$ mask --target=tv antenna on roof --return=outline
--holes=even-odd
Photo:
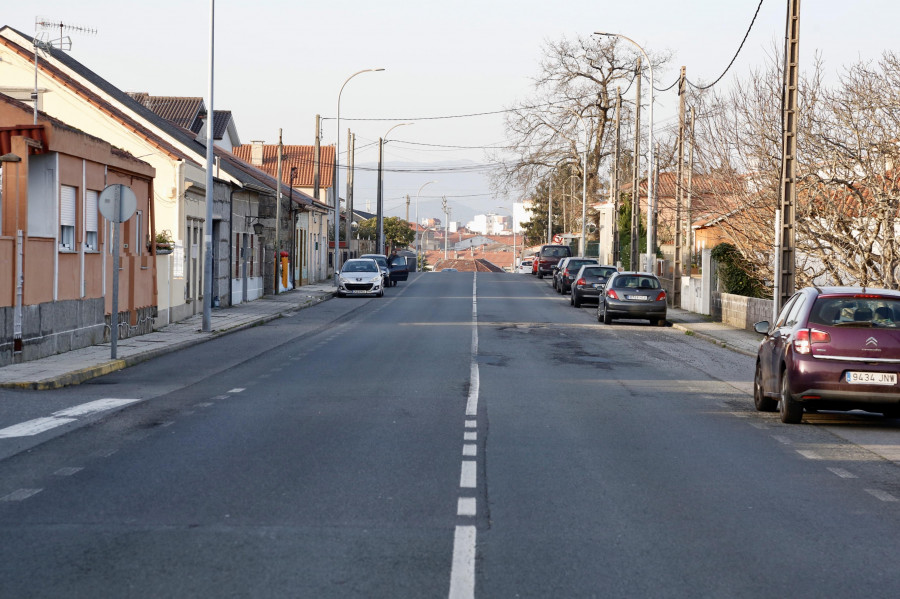
[[[36,17],[35,24],[35,35],[33,39],[34,49],[35,81],[34,90],[31,95],[34,107],[34,124],[37,125],[38,101],[38,58],[39,52],[45,55],[52,55],[52,48],[65,51],[71,50],[71,39],[65,32],[96,34],[96,29],[66,23],[60,20],[54,20],[43,17]],[[49,31],[59,29],[59,39],[51,39]]]

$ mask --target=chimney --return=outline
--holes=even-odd
[[[261,167],[263,164],[263,155],[264,141],[251,141],[251,159],[250,161],[252,166]]]

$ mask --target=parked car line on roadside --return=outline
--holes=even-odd
[[[659,326],[666,326],[667,302],[666,293],[657,277],[651,273],[630,271],[611,274],[598,300],[597,319],[607,325],[616,319],[646,319]]]

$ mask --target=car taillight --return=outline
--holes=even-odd
[[[575,283],[576,286],[585,285],[586,283],[585,279],[583,278],[579,278]]]
[[[827,343],[831,342],[830,334],[826,332],[814,329],[802,329],[796,333],[793,343],[796,352],[802,354],[809,354],[811,351],[811,345],[817,343]]]
[[[657,296],[655,301],[660,301],[665,299],[666,297],[666,293],[663,289]]]
[[[619,299],[616,293],[613,289],[609,289],[608,291],[607,289],[607,296],[613,299],[617,300]]]

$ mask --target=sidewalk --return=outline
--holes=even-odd
[[[13,388],[43,390],[79,384],[90,379],[116,371],[166,353],[204,342],[214,337],[243,329],[278,318],[282,315],[314,305],[333,297],[335,287],[329,282],[300,288],[228,308],[213,309],[211,316],[211,333],[202,332],[202,313],[145,335],[119,340],[117,344],[117,359],[112,361],[109,343],[71,351],[41,359],[0,368],[0,388]],[[668,318],[674,328],[748,356],[755,357],[760,335],[712,321],[706,316],[675,308],[668,310]]]
[[[13,388],[43,390],[75,385],[96,377],[116,371],[166,353],[204,342],[212,338],[243,329],[278,318],[282,315],[314,305],[333,297],[335,288],[332,282],[306,286],[231,307],[212,309],[210,322],[212,332],[202,332],[203,314],[197,314],[180,322],[171,324],[148,334],[117,341],[117,359],[112,360],[110,343],[79,349],[32,361],[0,367],[0,388]]]
[[[737,328],[711,320],[708,316],[676,308],[669,308],[667,312],[667,318],[674,328],[684,331],[689,334],[753,358],[757,357],[757,348],[763,336],[752,331]]]

